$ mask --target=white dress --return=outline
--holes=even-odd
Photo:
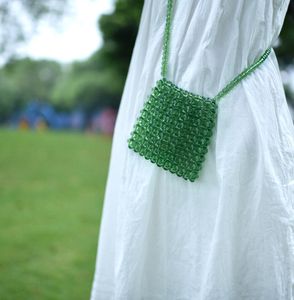
[[[217,125],[199,178],[193,183],[158,167],[127,147],[127,140],[148,94],[160,77],[161,55],[167,0],[145,0],[138,33],[115,126],[99,238],[96,267],[91,296],[92,300],[294,300],[294,128],[284,92],[276,56],[274,50],[263,64],[219,102]],[[213,97],[228,82],[264,52],[267,47],[276,44],[290,0],[177,0],[174,6],[170,47],[168,78],[182,88],[204,96]]]

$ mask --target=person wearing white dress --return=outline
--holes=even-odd
[[[167,0],[145,0],[141,16],[139,28],[115,125],[97,251],[96,266],[90,300],[294,300],[294,127],[286,100],[275,51],[252,73],[219,102],[217,123],[200,176],[195,182],[189,182],[157,166],[128,148],[127,139],[150,91],[160,77],[161,59]],[[237,0],[177,0],[174,4],[171,34],[168,79],[188,91],[209,97],[216,95],[227,83],[277,41],[290,0],[261,0],[255,1]]]

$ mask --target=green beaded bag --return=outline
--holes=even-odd
[[[271,48],[269,48],[251,65],[244,70],[224,87],[215,97],[211,98],[206,97],[195,94],[177,86],[166,78],[169,47],[169,40],[171,24],[171,18],[173,6],[173,0],[168,0],[165,30],[164,35],[163,53],[161,71],[161,78],[156,83],[144,104],[136,121],[133,129],[127,141],[128,147],[145,158],[158,166],[187,180],[193,182],[199,177],[216,123],[218,110],[218,101],[231,91],[240,81],[255,70],[270,54]]]

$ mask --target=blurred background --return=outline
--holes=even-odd
[[[114,126],[135,41],[144,0],[0,0],[0,300],[27,300],[88,299],[92,283],[100,222]],[[294,6],[292,2],[289,7],[280,38],[275,46],[290,112],[294,118]]]

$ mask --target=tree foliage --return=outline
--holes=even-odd
[[[282,30],[280,34],[280,45],[277,47],[276,52],[280,62],[281,65],[284,69],[286,66],[293,65],[294,63],[294,2],[292,1],[291,1],[285,18]]]
[[[26,103],[29,101],[37,99],[43,101],[50,101],[52,90],[61,76],[62,71],[60,65],[55,62],[47,60],[41,60],[37,61],[28,58],[24,59],[10,60],[0,72],[0,121],[8,117],[10,113],[19,109]]]
[[[63,76],[62,80],[57,83],[53,91],[52,98],[53,104],[60,109],[65,110],[70,110],[75,107],[78,107],[89,113],[93,110],[107,106],[117,107],[117,95],[120,91],[120,77],[116,81],[110,71],[99,72],[86,70],[81,73],[77,73],[71,70],[66,76]]]
[[[100,51],[100,58],[109,66],[113,67],[119,72],[126,74],[128,69],[129,63],[131,56],[137,33],[142,8],[143,4],[143,0],[118,0],[116,3],[115,9],[113,13],[107,15],[103,15],[100,19],[98,24],[103,36],[103,46]]]
[[[54,93],[54,102],[62,107],[71,107],[74,105],[82,106],[88,110],[107,105],[118,108],[126,77],[137,33],[142,8],[143,4],[143,0],[118,0],[112,13],[101,16],[98,23],[103,36],[103,44],[102,48],[98,50],[85,62],[74,63],[69,73],[64,77],[64,81],[58,84]]]
[[[38,22],[46,18],[55,21],[63,15],[66,9],[69,0],[48,0],[44,1],[36,0],[0,0],[0,24],[1,28],[0,35],[0,55],[8,57],[13,56],[15,47],[21,42],[24,42],[34,31]]]

